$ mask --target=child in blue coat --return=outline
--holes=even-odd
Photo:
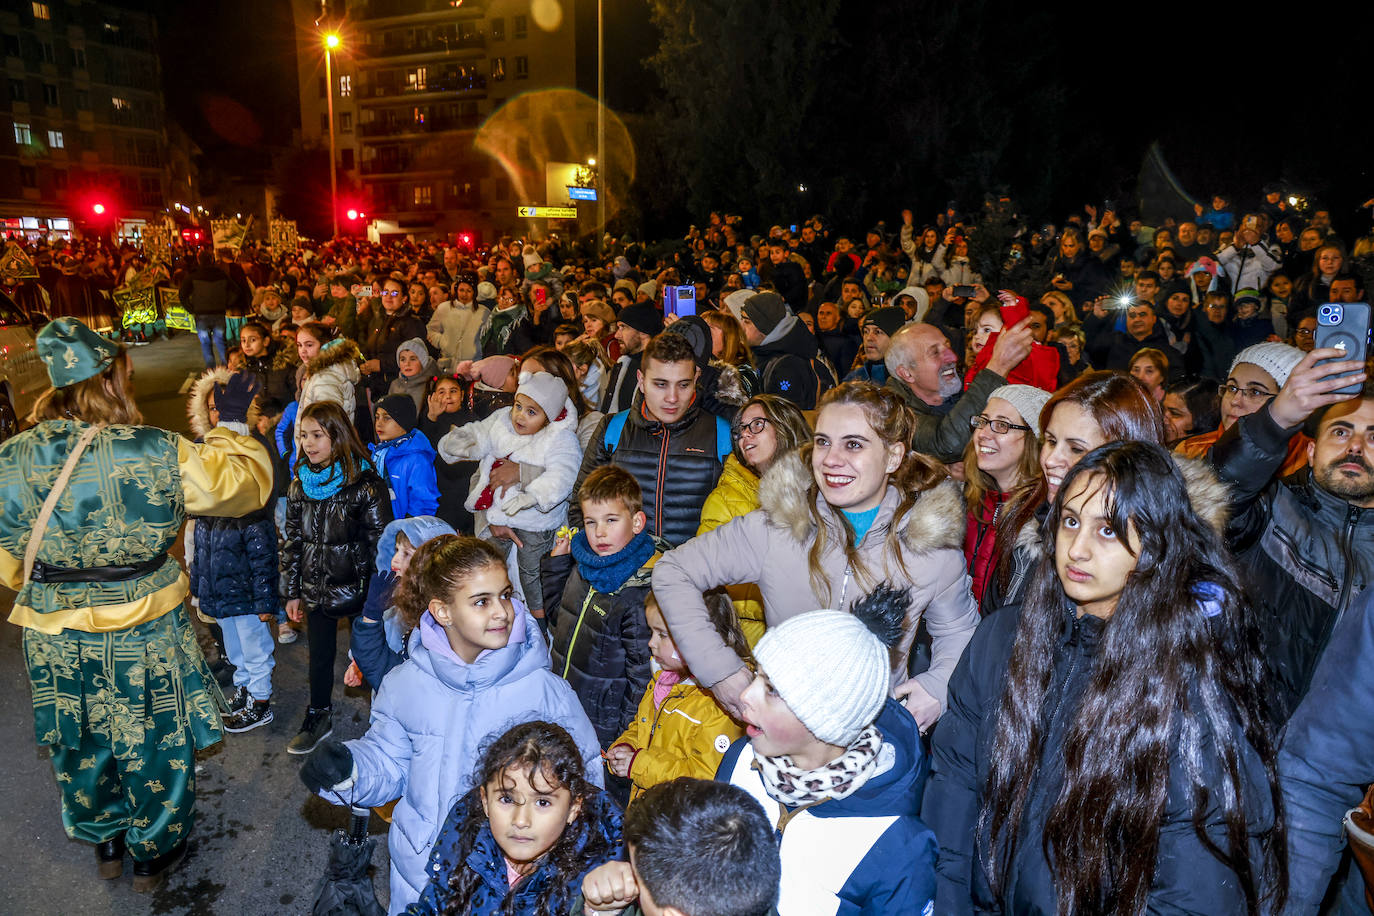
[[[374,416],[374,428],[378,441],[368,446],[378,473],[389,487],[393,518],[433,515],[438,507],[439,492],[434,464],[436,452],[424,434],[417,429],[418,414],[413,401],[408,395],[396,394],[383,398],[377,405]]]
[[[414,627],[407,642],[410,658],[386,676],[372,707],[371,728],[361,739],[345,743],[323,741],[300,771],[303,783],[329,801],[363,807],[381,805],[399,797],[388,839],[391,861],[391,915],[417,900],[427,881],[426,865],[440,829],[452,805],[474,787],[472,773],[482,745],[520,722],[542,720],[559,724],[575,738],[590,783],[604,785],[598,738],[568,683],[550,673],[548,651],[532,617],[514,600],[503,554],[490,543],[471,537],[442,535],[426,542],[416,553],[393,601],[407,626]]]
[[[621,850],[621,816],[605,793],[588,783],[577,743],[560,727],[539,720],[516,726],[496,740],[484,753],[475,778],[476,785],[450,811],[430,858],[429,880],[419,900],[405,911],[410,916],[518,914],[524,916],[567,913],[586,873],[618,857]]]

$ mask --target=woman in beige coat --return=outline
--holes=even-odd
[[[739,696],[753,677],[711,626],[701,593],[719,586],[749,582],[759,585],[768,626],[816,608],[846,609],[884,580],[912,589],[904,635],[892,652],[892,690],[925,730],[940,716],[945,702],[947,681],[979,621],[962,553],[964,519],[960,492],[939,463],[907,448],[915,426],[915,416],[894,394],[862,381],[833,388],[821,402],[813,439],[796,452],[778,458],[763,477],[759,491],[760,509],[693,539],[661,557],[653,572],[653,590],[682,656],[699,682],[710,686],[720,703],[737,713]],[[931,668],[913,678],[907,677],[909,654],[922,617],[934,642]]]

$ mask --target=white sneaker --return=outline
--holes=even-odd
[[[284,621],[278,624],[277,638],[280,644],[288,644],[293,643],[298,639],[298,634],[289,621]]]

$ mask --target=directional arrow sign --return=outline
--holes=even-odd
[[[576,218],[578,214],[576,207],[520,206],[516,209],[520,218]]]

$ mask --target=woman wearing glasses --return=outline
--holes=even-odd
[[[401,344],[414,338],[425,340],[427,335],[425,322],[412,310],[403,282],[388,277],[383,283],[380,292],[382,311],[377,325],[361,348],[366,359],[359,369],[375,402],[385,395],[391,382],[399,376],[397,353]]]
[[[653,572],[653,589],[685,663],[726,709],[738,714],[741,695],[753,676],[715,631],[701,594],[712,589],[751,581],[758,585],[769,627],[813,608],[847,609],[884,581],[912,589],[900,640],[892,651],[892,695],[901,701],[923,731],[943,713],[947,680],[979,621],[961,551],[964,514],[959,491],[939,462],[907,448],[915,433],[916,417],[894,392],[866,382],[849,382],[830,390],[822,399],[813,436],[796,451],[777,455],[759,484],[759,510],[734,519],[662,555]],[[923,618],[934,644],[929,669],[912,677],[907,664],[918,627]]]
[[[983,412],[970,419],[973,434],[964,452],[965,484],[964,490],[967,518],[964,552],[972,582],[974,599],[980,606],[990,573],[996,568],[998,555],[996,523],[1006,502],[1026,497],[1041,480],[1039,426],[1041,412],[1051,393],[1030,385],[1006,385],[992,391]]]
[[[773,395],[758,395],[748,401],[738,415],[733,452],[726,460],[717,486],[704,502],[698,536],[760,508],[759,493],[760,479],[778,457],[794,450],[810,439],[811,429],[800,409],[786,399]],[[756,584],[740,584],[727,587],[741,627],[751,649],[766,630],[762,597]]]
[[[1225,383],[1219,386],[1221,419],[1219,427],[1215,430],[1190,437],[1176,446],[1177,453],[1192,458],[1204,458],[1224,431],[1228,429],[1240,418],[1254,413],[1274,398],[1304,354],[1301,350],[1283,343],[1265,342],[1248,347],[1238,353],[1231,366]],[[1312,440],[1301,432],[1290,438],[1286,459],[1278,475],[1284,477],[1306,467],[1308,446]]]
[[[1039,415],[1042,438],[1039,457],[1039,474],[1030,486],[1019,489],[1005,505],[997,521],[997,538],[1002,544],[995,567],[990,571],[981,596],[981,609],[985,615],[1021,600],[1031,572],[1043,553],[1042,528],[1050,506],[1064,478],[1085,454],[1110,441],[1142,441],[1165,445],[1165,423],[1160,405],[1137,380],[1121,372],[1097,371],[1083,375],[1054,393],[1046,402]]]

